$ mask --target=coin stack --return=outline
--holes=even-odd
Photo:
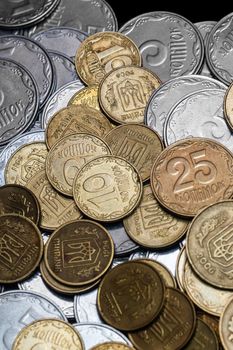
[[[113,10],[105,1],[49,0],[42,5],[36,1],[31,2],[31,8],[10,2],[2,11],[0,18],[0,165],[0,349],[5,350],[21,350],[53,348],[59,350],[166,350],[186,349],[233,350],[233,240],[232,236],[233,194],[233,70],[231,62],[232,48],[233,13],[216,22],[202,22],[194,24],[178,14],[160,11],[140,15],[123,25],[119,31]]]

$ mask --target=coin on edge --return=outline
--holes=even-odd
[[[138,261],[142,261],[144,263],[148,264],[152,267],[158,272],[164,283],[165,287],[171,287],[176,288],[176,280],[166,266],[161,263],[151,259],[146,258],[148,259],[142,259]]]
[[[229,87],[227,91],[226,92],[224,100],[224,115],[226,120],[228,124],[232,131],[233,127],[233,82]]]
[[[108,343],[99,344],[91,348],[90,350],[135,350],[132,347],[121,343],[111,342],[106,342]]]
[[[98,89],[99,89],[98,85],[91,85],[93,86],[86,87],[82,89],[76,93],[74,95],[69,101],[67,106],[76,105],[74,106],[80,105],[86,107],[90,107],[100,111],[100,107],[98,99]]]
[[[216,335],[214,331],[204,322],[201,319],[197,318],[196,328],[194,333],[188,344],[182,349],[187,350],[195,350],[200,349],[200,344],[203,349],[213,350],[217,350],[219,349],[218,340]]]
[[[231,298],[225,307],[220,317],[220,322],[219,326],[220,338],[222,343],[225,350],[232,350],[233,334],[233,298]]]
[[[176,266],[175,275],[178,286],[181,291],[184,292],[185,289],[184,284],[184,273],[185,263],[187,259],[186,254],[186,248],[184,245],[181,249],[176,262]]]

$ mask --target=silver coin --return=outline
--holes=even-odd
[[[45,136],[44,131],[32,131],[34,132],[29,132],[19,136],[13,139],[2,151],[0,155],[0,186],[4,185],[5,183],[4,173],[6,164],[10,157],[17,149],[21,147],[21,146],[34,141],[43,141],[45,140]]]
[[[73,324],[73,327],[79,332],[84,343],[85,349],[88,350],[97,345],[100,344],[107,342],[119,342],[123,344],[130,345],[132,345],[131,344],[128,338],[122,333],[116,329],[111,327],[107,325],[95,323],[76,323],[78,324]]]
[[[53,83],[53,70],[51,61],[48,55],[42,47],[38,44],[30,39],[20,36],[10,35],[8,36],[0,36],[0,57],[5,58],[12,58],[17,62],[23,65],[31,73],[35,80],[37,84],[39,92],[40,104],[40,108],[44,105],[51,91]]]
[[[141,250],[139,250],[135,252],[130,255],[129,260],[145,259],[148,258],[149,251],[140,249]]]
[[[4,291],[4,286],[2,285],[0,285],[0,293],[3,293]]]
[[[39,319],[50,318],[57,318],[66,321],[66,318],[63,313],[57,305],[50,300],[44,296],[38,293],[26,291],[8,291],[10,292],[5,292],[0,295],[0,346],[1,350],[11,350],[15,338],[18,333],[27,325],[34,321]]]
[[[169,112],[164,129],[164,141],[167,146],[181,139],[193,137],[203,137],[215,140],[221,143],[231,151],[233,151],[233,135],[225,120],[223,108],[223,103],[225,95],[225,90],[217,89],[198,91],[186,96],[178,102],[170,112]]]
[[[199,71],[204,57],[204,45],[201,36],[195,26],[185,18],[177,14],[167,12],[160,11],[143,14],[129,21],[120,28],[120,32],[130,37],[138,45],[142,57],[143,65],[157,74],[161,80],[163,82],[176,77],[189,74],[193,74]]]
[[[43,110],[42,117],[42,127],[45,128],[47,127],[49,121],[56,112],[65,107],[67,107],[67,105],[72,96],[77,92],[84,87],[84,86],[79,79],[75,81],[67,84],[63,86],[51,96],[44,108]]]
[[[185,76],[176,78],[169,81],[161,85],[152,95],[148,103],[145,113],[145,124],[152,128],[154,130],[158,132],[161,137],[163,137],[163,132],[164,124],[168,115],[169,111],[173,108],[176,103],[186,95],[199,90],[206,89],[210,89],[217,88],[226,89],[227,87],[222,83],[216,80],[211,78],[198,75],[192,75],[190,76]]]

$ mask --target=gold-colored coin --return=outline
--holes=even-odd
[[[219,350],[223,350],[223,349],[220,338],[219,329],[219,318],[209,314],[203,311],[198,309],[197,312],[197,314],[198,318],[205,322],[215,333],[217,337],[219,345]]]
[[[177,283],[181,291],[184,292],[185,289],[184,284],[184,272],[185,264],[187,259],[186,254],[186,248],[184,245],[179,253],[176,264],[176,273],[175,271],[176,279]]]
[[[29,276],[36,268],[39,264],[43,253],[43,240],[40,231],[34,223],[26,217],[14,214],[0,215],[0,283],[12,283],[20,281]]]
[[[151,259],[142,259],[138,261],[141,261],[148,264],[152,267],[158,272],[164,283],[165,287],[171,287],[176,288],[176,281],[172,274],[171,273],[167,268],[166,266],[161,263]]]
[[[105,322],[118,329],[126,331],[132,331],[143,327],[147,325],[158,315],[164,304],[164,283],[157,271],[147,263],[138,260],[136,261],[129,261],[116,266],[105,275],[99,287],[97,301],[98,309]]]
[[[141,58],[139,50],[133,41],[123,34],[116,32],[106,32],[106,31],[91,35],[85,40],[81,44],[77,51],[75,61],[76,69],[81,79],[88,85],[99,84],[106,74],[115,69],[124,66],[134,65],[139,67],[141,64]]]
[[[68,103],[68,106],[75,105],[93,108],[99,111],[100,111],[100,107],[98,99],[98,85],[93,85],[84,88],[80,90],[72,97]]]
[[[58,112],[50,119],[46,129],[46,144],[49,149],[60,139],[71,134],[79,133],[83,132],[92,134],[103,138],[112,128],[112,127],[108,119],[99,111],[95,109],[89,107],[79,106],[71,106],[62,109]]]
[[[226,92],[224,100],[224,112],[225,118],[230,128],[233,129],[233,82],[229,87],[227,91]]]
[[[127,233],[135,242],[143,246],[151,248],[163,248],[173,244],[179,240],[185,233],[188,227],[189,221],[176,217],[163,209],[155,198],[150,186],[151,185],[146,185],[143,189],[142,199],[139,205],[130,216],[127,216],[123,221],[124,226]]]
[[[138,171],[143,181],[145,181],[149,179],[152,166],[155,160],[160,153],[163,149],[163,144],[161,139],[159,135],[154,131],[148,127],[144,125],[135,124],[131,123],[132,124],[122,125],[116,127],[107,134],[104,139],[108,144],[113,154],[124,158],[134,165]]]
[[[89,220],[77,220],[62,226],[53,233],[48,240],[45,247],[45,264],[50,274],[61,283],[71,286],[77,286],[89,284],[97,280],[107,271],[111,264],[114,253],[114,245],[111,237],[107,230],[99,224]]]
[[[67,135],[51,147],[46,160],[46,173],[49,181],[56,190],[67,196],[72,196],[74,178],[83,165],[84,165],[89,161],[99,156],[110,155],[111,153],[109,146],[104,141],[98,137],[90,134],[82,133]]]
[[[139,203],[142,195],[142,181],[137,171],[128,161],[116,156],[103,156],[95,159],[86,164],[78,173],[74,181],[73,194],[75,201],[81,211],[94,220],[105,221],[114,221],[119,220],[131,213]]]
[[[91,348],[90,350],[135,350],[132,347],[124,344],[113,342],[107,342],[109,343],[105,343],[97,345]]]
[[[200,349],[217,350],[219,349],[219,346],[217,337],[214,331],[204,322],[198,318],[197,317],[197,321],[196,328],[191,340],[189,342],[183,349],[186,350],[196,350]]]
[[[220,317],[219,332],[221,341],[225,350],[232,350],[233,336],[233,298],[231,298],[225,307]]]
[[[101,83],[99,87],[99,99],[100,105],[104,112],[114,121],[121,124],[134,123],[143,123],[145,108],[153,91],[159,87],[161,83],[160,79],[148,69],[134,66],[129,66],[116,69],[108,74]]]
[[[84,346],[81,337],[77,331],[69,324],[61,320],[55,319],[44,319],[42,320],[38,320],[28,325],[20,331],[15,340],[12,349],[13,350],[76,350],[84,350]]]
[[[8,184],[17,184],[25,186],[30,179],[37,173],[45,168],[45,159],[48,153],[47,148],[44,142],[34,142],[22,146],[13,153],[9,159],[6,165],[5,172],[5,182]]]

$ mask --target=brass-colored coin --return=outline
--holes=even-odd
[[[221,341],[225,350],[232,350],[233,338],[233,298],[231,298],[225,307],[220,317],[219,332]]]
[[[74,181],[73,194],[76,203],[81,211],[90,218],[101,221],[114,221],[119,220],[131,213],[139,203],[142,195],[142,181],[137,171],[128,161],[116,156],[103,156],[95,159],[86,164],[78,173]]]
[[[110,155],[111,153],[109,146],[104,141],[98,137],[90,134],[82,133],[67,135],[55,144],[51,148],[46,159],[46,173],[49,181],[56,190],[67,196],[72,196],[74,178],[83,165],[84,165],[89,161],[99,156]]]
[[[224,114],[227,122],[230,128],[233,129],[233,82],[229,87],[227,91],[226,92],[224,100]]]
[[[229,200],[216,203],[202,210],[193,220],[188,231],[186,245],[188,258],[191,265],[194,270],[202,280],[218,288],[229,289],[233,290],[233,285],[232,281],[233,275],[233,251],[231,248],[233,244],[232,228],[233,228],[232,220],[233,214],[233,200]]]
[[[0,215],[0,283],[12,283],[20,281],[29,276],[36,268],[39,264],[43,253],[43,242],[41,234],[38,228],[32,221],[25,217],[14,214]]]
[[[219,329],[219,318],[211,315],[201,310],[197,310],[197,314],[198,318],[205,322],[215,333],[217,337],[219,345],[219,349],[222,350],[224,350],[223,349],[220,338]]]
[[[107,342],[109,343],[105,343],[97,345],[91,348],[90,350],[135,350],[132,347],[124,344],[113,342]]]
[[[100,111],[100,107],[98,99],[98,85],[93,85],[84,88],[80,90],[72,97],[68,103],[68,106],[75,105],[93,108],[99,111]]]
[[[43,320],[38,320],[28,325],[20,331],[15,340],[12,349],[13,350],[75,350],[84,350],[84,346],[81,337],[77,331],[68,323],[64,321],[56,319],[41,319]]]
[[[127,233],[134,241],[143,246],[151,248],[163,248],[175,243],[177,241],[185,234],[189,223],[187,220],[177,217],[164,210],[160,205],[154,196],[152,191],[150,185],[146,185],[143,189],[142,199],[139,205],[130,216],[127,216],[123,221],[124,226]]]
[[[127,160],[136,167],[143,181],[145,181],[149,179],[152,166],[154,162],[157,157],[161,152],[163,148],[162,140],[158,134],[148,127],[144,125],[135,124],[131,123],[126,125],[121,125],[113,129],[106,135],[104,139],[108,144],[113,154],[121,157]]]
[[[104,277],[99,287],[97,301],[98,309],[105,322],[118,329],[126,331],[132,331],[143,327],[149,324],[159,313],[164,304],[164,283],[157,271],[151,266],[140,261],[129,261],[118,265],[109,271]]]
[[[178,290],[173,288],[167,288],[166,290],[165,305],[158,317],[148,326],[141,330],[129,333],[129,338],[138,350],[173,350],[180,349],[187,344],[195,331],[196,323],[196,316],[194,307],[191,301],[187,298],[185,294]]]
[[[142,259],[138,261],[141,261],[148,264],[152,267],[158,272],[164,283],[165,287],[171,287],[176,288],[176,283],[175,279],[171,273],[167,268],[166,266],[165,266],[161,263],[151,259]]]
[[[112,127],[108,119],[99,111],[95,109],[89,107],[79,106],[71,106],[62,109],[58,112],[50,119],[46,129],[46,144],[49,149],[60,139],[71,134],[79,133],[83,132],[92,134],[100,137],[104,137],[112,128]]]
[[[159,202],[168,209],[179,215],[192,217],[196,215],[201,209],[221,200],[231,198],[233,194],[233,156],[226,148],[219,143],[215,141],[203,138],[192,138],[179,141],[168,147],[159,155],[154,164],[151,174],[151,184],[153,192]]]
[[[139,50],[134,42],[126,36],[117,32],[108,32],[103,32],[97,33],[90,36],[82,42],[77,51],[75,61],[76,69],[81,79],[88,85],[99,84],[108,72],[119,67],[132,65],[139,66],[141,65],[141,58]]]
[[[214,350],[218,350],[219,348],[218,340],[216,335],[214,331],[204,322],[198,318],[197,319],[196,328],[192,338],[189,342],[183,349],[186,350],[196,350],[203,349]]]
[[[101,83],[99,87],[99,99],[100,105],[104,112],[114,121],[121,124],[134,123],[143,123],[144,119],[144,114],[145,108],[153,91],[159,87],[161,83],[160,79],[148,69],[132,66],[116,69],[108,74]]]
[[[70,222],[62,226],[51,235],[45,246],[45,264],[50,274],[61,283],[71,286],[77,286],[89,284],[97,280],[107,271],[111,264],[114,253],[114,245],[111,237],[107,230],[99,224],[89,220],[79,220]]]
[[[47,148],[44,142],[35,142],[24,145],[15,151],[9,159],[6,165],[5,172],[5,182],[8,184],[17,184],[25,186],[30,179],[37,173],[45,168],[45,159],[48,153]]]
[[[35,195],[30,190],[23,186],[14,184],[11,184],[0,187],[0,215],[8,214],[12,213],[27,217],[37,225],[38,225],[40,218],[40,208],[39,203]]]
[[[184,273],[185,263],[187,259],[186,254],[186,248],[187,247],[183,246],[178,256],[176,264],[176,273],[175,271],[176,279],[177,283],[181,291],[184,292],[185,289],[184,284]]]

